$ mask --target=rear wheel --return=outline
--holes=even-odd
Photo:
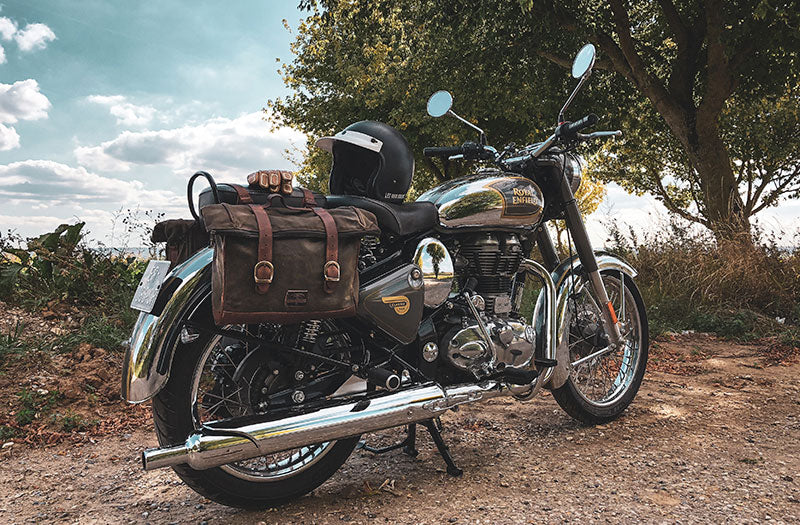
[[[255,348],[239,340],[214,334],[188,334],[184,339],[196,339],[185,344],[178,343],[168,383],[153,401],[154,420],[160,446],[182,443],[204,423],[279,410],[313,399],[329,396],[347,379],[338,371],[303,358],[276,354],[261,346]],[[317,444],[198,471],[186,465],[173,467],[178,476],[194,490],[206,497],[224,505],[245,508],[263,508],[278,505],[310,492],[334,474],[350,455],[358,441],[358,437]],[[336,349],[350,346],[349,338],[330,321],[313,321],[294,326],[262,325],[226,326],[292,346],[300,341],[316,352],[343,359],[351,357]],[[316,336],[315,342],[302,341]]]
[[[603,349],[608,347],[608,339],[602,326],[599,306],[590,293],[588,283],[575,291],[568,300],[567,311],[568,319],[566,336],[569,345],[570,375],[565,384],[551,392],[559,405],[572,417],[586,424],[601,424],[617,418],[634,399],[642,382],[648,357],[649,337],[646,313],[641,295],[631,278],[615,270],[600,272],[606,289],[620,321],[623,338],[622,344],[613,351],[602,353]]]

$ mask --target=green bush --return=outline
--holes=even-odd
[[[146,266],[146,261],[129,255],[115,254],[110,250],[87,247],[83,241],[84,222],[71,225],[63,224],[54,231],[25,241],[13,235],[0,236],[0,299],[9,301],[35,308],[41,308],[53,302],[65,302],[81,306],[96,307],[121,313],[127,308],[136,286]]]
[[[53,309],[57,311],[60,304],[80,309],[82,321],[79,329],[45,341],[28,341],[28,346],[60,351],[69,350],[84,342],[107,349],[116,349],[128,335],[137,315],[128,306],[146,266],[146,260],[101,248],[93,248],[86,245],[83,236],[84,222],[71,225],[63,224],[52,232],[33,238],[24,240],[11,234],[0,236],[0,299],[32,310]],[[16,351],[25,351],[26,345],[19,332],[0,335],[0,358]]]

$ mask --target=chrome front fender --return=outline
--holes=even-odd
[[[179,327],[176,323],[185,310],[196,289],[205,281],[206,271],[213,259],[213,249],[207,248],[198,252],[189,259],[172,270],[164,282],[179,279],[177,286],[173,285],[174,290],[158,316],[153,313],[140,313],[132,334],[123,364],[122,389],[122,398],[130,403],[141,403],[150,399],[158,393],[168,380],[173,351],[176,344]]]
[[[567,341],[567,302],[571,290],[579,289],[582,272],[582,264],[576,255],[560,264],[551,274],[556,290],[557,301],[556,305],[557,345],[556,358],[558,362],[557,366],[547,371],[542,381],[545,388],[554,389],[563,386],[569,375],[569,353]],[[601,272],[607,270],[615,270],[633,278],[637,275],[636,270],[625,261],[607,252],[595,252],[598,268]],[[545,294],[540,293],[535,310],[535,323],[537,334],[544,328]]]

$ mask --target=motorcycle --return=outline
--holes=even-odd
[[[426,106],[430,117],[452,116],[478,131],[478,140],[457,146],[424,148],[424,155],[448,160],[481,160],[493,166],[436,187],[413,202],[390,206],[362,197],[330,196],[327,206],[358,205],[375,212],[384,235],[362,241],[359,264],[360,286],[358,311],[354,318],[313,320],[293,325],[263,324],[216,326],[210,307],[212,249],[205,248],[169,273],[157,263],[145,275],[133,306],[141,310],[123,366],[123,398],[134,404],[151,400],[159,447],[142,452],[145,470],[171,467],[194,491],[225,505],[259,509],[283,503],[313,490],[335,473],[356,447],[379,454],[399,448],[414,455],[417,424],[429,431],[452,476],[461,474],[441,436],[440,416],[455,408],[504,395],[527,401],[546,387],[569,416],[587,424],[605,423],[619,416],[633,400],[643,379],[648,356],[648,325],[642,298],[634,282],[636,271],[624,261],[606,252],[594,252],[574,196],[582,168],[573,150],[582,142],[620,135],[620,131],[581,133],[598,121],[594,114],[573,122],[564,121],[563,114],[591,74],[596,49],[589,43],[577,54],[571,73],[579,81],[561,110],[555,131],[543,141],[520,148],[510,146],[499,152],[487,144],[485,132],[452,111],[453,98],[446,90],[433,93]],[[576,253],[560,259],[544,223],[564,219]],[[406,425],[406,438],[396,445],[377,449],[360,440],[363,434]],[[524,299],[538,292],[531,318],[523,316]],[[538,246],[541,262],[527,257]]]

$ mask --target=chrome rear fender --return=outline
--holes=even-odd
[[[556,358],[558,362],[557,366],[546,371],[542,382],[544,387],[551,389],[560,388],[567,380],[569,373],[569,351],[567,343],[567,302],[571,290],[578,289],[580,285],[579,280],[582,274],[582,264],[576,255],[564,261],[553,271],[551,275],[556,288],[556,311],[557,343]],[[600,251],[595,253],[599,271],[615,270],[633,278],[637,275],[636,270],[625,261],[609,253]],[[534,312],[535,325],[537,334],[542,332],[544,326],[545,298],[543,291],[539,296]],[[544,355],[542,338],[537,337],[537,355]]]
[[[130,403],[138,404],[150,399],[158,393],[167,382],[180,327],[177,322],[191,303],[196,291],[203,285],[208,283],[206,270],[213,261],[213,249],[205,248],[171,271],[164,282],[168,283],[171,279],[178,284],[168,287],[173,290],[159,314],[141,312],[134,328],[123,364],[122,387],[122,398]],[[168,290],[166,286],[161,291]]]

